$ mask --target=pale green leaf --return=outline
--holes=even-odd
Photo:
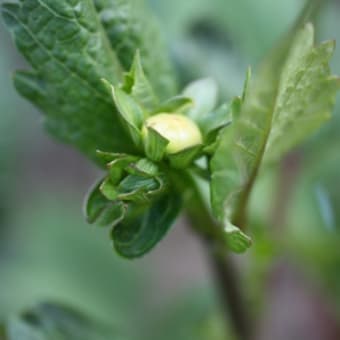
[[[195,81],[189,84],[183,91],[183,95],[192,99],[193,103],[193,107],[189,110],[188,115],[193,119],[197,121],[203,116],[214,109],[216,105],[217,101],[217,96],[218,92],[217,85],[216,81],[210,78],[203,78]]]
[[[250,81],[245,96],[241,102],[240,111],[233,116],[233,122],[230,129],[226,128],[220,137],[220,141],[211,163],[212,172],[211,194],[214,213],[222,221],[226,217],[238,226],[244,226],[245,210],[255,178],[263,161],[277,159],[320,126],[330,115],[334,102],[336,91],[339,85],[339,79],[331,76],[328,64],[332,54],[334,45],[331,41],[315,47],[313,44],[314,36],[312,25],[308,24],[298,32],[292,41],[286,58],[282,60],[283,64],[278,64],[269,60]]]

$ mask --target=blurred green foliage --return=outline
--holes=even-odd
[[[154,295],[145,271],[150,269],[155,285],[158,273],[140,263],[123,262],[113,257],[105,235],[93,231],[84,223],[80,208],[83,187],[76,184],[72,191],[48,192],[24,192],[15,183],[25,181],[25,169],[18,170],[23,152],[29,160],[31,150],[37,141],[35,134],[40,125],[31,123],[39,117],[32,114],[32,106],[21,100],[10,85],[10,70],[20,63],[6,33],[0,24],[0,175],[0,318],[4,320],[8,316],[44,300],[57,300],[74,306],[106,321],[131,331],[131,324],[138,325],[131,335],[141,339],[142,334],[149,340],[155,331],[159,340],[172,339],[221,339],[221,327],[219,310],[211,286],[205,286],[198,282],[192,282],[175,300],[172,307],[166,303],[155,313],[155,306],[150,307],[148,298]],[[339,191],[340,105],[338,105],[333,119],[298,151],[302,156],[289,205],[284,229],[284,237],[273,246],[273,227],[270,223],[270,216],[279,176],[275,168],[262,174],[253,197],[262,198],[252,200],[251,213],[256,245],[249,256],[249,279],[245,283],[254,301],[260,304],[264,285],[263,280],[278,256],[289,253],[289,258],[300,266],[310,278],[319,282],[340,313],[340,200]],[[280,2],[268,0],[255,1],[217,0],[206,1],[200,0],[180,1],[148,0],[160,20],[182,84],[196,77],[210,75],[218,80],[225,98],[239,93],[247,64],[257,62],[294,19],[304,2],[296,0]],[[322,12],[317,27],[317,39],[340,38],[339,5],[335,1],[329,3]],[[333,71],[340,74],[340,48],[333,59]],[[154,314],[158,314],[160,328],[155,330]],[[35,186],[40,187],[42,178],[36,178]],[[23,200],[13,201],[21,195],[25,196]],[[194,292],[191,299],[187,289]],[[6,213],[6,224],[2,220]]]

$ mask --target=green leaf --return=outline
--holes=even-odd
[[[181,201],[179,195],[172,192],[169,192],[157,201],[153,203],[151,207],[147,206],[140,215],[131,214],[130,218],[125,219],[113,229],[112,234],[113,243],[116,250],[122,257],[131,258],[140,257],[152,249],[164,236],[170,228],[180,209],[181,205]]]
[[[152,177],[148,177],[136,175],[128,175],[121,181],[117,188],[118,194],[118,199],[124,201],[132,201],[137,202],[143,204],[148,203],[160,195],[166,188],[166,184],[163,177],[158,176]]]
[[[313,45],[314,38],[313,27],[309,24],[298,32],[292,41],[287,58],[283,59],[281,64],[270,60],[259,70],[254,79],[250,80],[245,96],[241,102],[240,111],[233,113],[233,123],[231,127],[224,130],[214,156],[211,162],[212,175],[211,190],[213,210],[217,218],[222,220],[226,217],[239,227],[244,227],[245,210],[253,184],[263,160],[276,159],[311,133],[328,117],[333,106],[335,94],[339,83],[338,79],[331,76],[328,64],[333,51],[333,43],[327,42],[315,47]]]
[[[107,92],[100,79],[104,77],[114,84],[118,83],[122,78],[122,69],[116,55],[112,50],[109,42],[103,30],[95,9],[91,0],[84,0],[75,7],[72,2],[64,0],[57,1],[47,0],[24,0],[17,3],[11,3],[3,4],[2,9],[4,20],[13,37],[18,48],[32,67],[31,71],[17,72],[14,78],[15,85],[20,94],[27,98],[45,113],[45,125],[50,132],[64,142],[74,145],[91,158],[97,161],[96,149],[119,152],[124,151],[133,152],[133,147],[130,142],[118,119],[117,113]]]
[[[118,193],[115,186],[111,181],[109,177],[107,177],[101,184],[99,190],[100,188],[101,193],[107,198],[107,200],[113,201],[117,199]]]
[[[126,171],[130,173],[130,174],[147,177],[151,177],[155,176],[160,173],[159,172],[159,167],[154,163],[148,159],[147,158],[143,158],[138,161],[138,162],[130,164],[126,169]]]
[[[141,146],[141,136],[140,129],[143,122],[146,117],[145,113],[141,106],[131,96],[120,89],[111,85],[112,95],[115,104],[122,118],[123,124],[137,148]]]
[[[199,122],[199,126],[202,133],[205,139],[205,143],[209,143],[215,140],[218,132],[220,129],[230,124],[232,119],[231,114],[232,109],[227,103],[223,104],[217,109],[203,116]]]
[[[153,114],[166,112],[164,113],[180,113],[185,114],[190,108],[193,104],[193,103],[192,99],[184,96],[175,96],[161,103],[153,113]]]
[[[163,158],[166,148],[170,141],[161,135],[154,129],[150,127],[147,127],[147,135],[144,139],[144,142],[145,152],[148,157],[149,158],[154,161],[159,161]]]
[[[109,201],[107,197],[103,194],[100,188],[102,184],[102,179],[94,187],[89,194],[85,202],[85,214],[89,223],[96,223],[101,226],[113,226],[122,220],[125,214],[125,209],[124,205],[120,202],[113,202]]]
[[[7,328],[7,339],[10,340],[72,340],[105,340],[109,339],[116,340],[123,340],[120,334],[115,330],[76,311],[67,307],[57,304],[45,303],[39,305],[17,317],[12,317],[8,323]]]
[[[170,154],[167,157],[172,167],[179,169],[183,169],[188,167],[198,155],[202,148],[202,145],[196,145],[192,147],[190,147],[179,152],[178,153]]]
[[[126,168],[135,162],[138,158],[135,156],[123,154],[119,154],[116,158],[109,163],[107,165],[109,172],[109,176],[110,180],[113,184],[117,184],[120,180],[121,179]]]
[[[244,233],[237,227],[233,225],[228,221],[226,221],[224,229],[225,234],[225,238],[228,249],[236,253],[242,253],[246,251],[251,245],[252,243],[251,238]]]
[[[172,96],[176,93],[176,81],[174,77],[175,73],[170,63],[168,55],[160,34],[160,30],[152,14],[145,9],[143,0],[95,0],[94,2],[113,49],[116,53],[125,70],[129,70],[133,62],[136,50],[140,51],[143,68],[147,77],[150,81],[153,88],[161,100]]]
[[[146,112],[150,112],[154,110],[157,106],[159,101],[145,74],[142,66],[141,61],[139,50],[137,50],[135,56],[134,60],[129,73],[125,74],[125,78],[122,87],[123,90],[128,93],[144,108]]]
[[[195,81],[189,84],[183,91],[183,95],[192,99],[193,103],[193,107],[188,111],[187,115],[197,122],[206,114],[213,110],[215,108],[217,101],[217,93],[218,95],[217,83],[213,79],[209,78],[203,78]]]
[[[272,126],[266,144],[264,159],[265,162],[277,161],[287,152],[311,134],[330,118],[335,102],[336,93],[340,86],[340,79],[330,74],[329,62],[333,54],[335,45],[334,41],[328,41],[323,43],[316,47],[313,46],[313,35],[312,26],[307,26],[306,31],[297,37],[295,44],[292,51],[287,60],[283,69],[272,118]],[[301,41],[305,41],[305,46],[301,46]]]

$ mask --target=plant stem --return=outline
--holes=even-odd
[[[213,236],[220,235],[221,228],[216,223],[211,216],[204,201],[202,196],[193,180],[187,178],[186,180],[190,181],[186,196],[186,205],[187,214],[191,227],[196,231],[203,241],[212,273],[213,278],[220,297],[221,302],[227,328],[232,327],[235,334],[239,340],[249,340],[249,320],[245,306],[240,286],[238,274],[230,256],[227,256],[225,248],[222,252],[220,242]]]
[[[225,317],[229,319],[227,320],[230,326],[231,324],[234,332],[238,339],[243,340],[248,340],[250,337],[250,327],[248,317],[240,287],[239,277],[233,262],[230,256],[223,256],[214,250],[214,247],[208,242],[206,242],[206,247],[210,265],[215,280],[215,284],[220,296],[221,303]]]

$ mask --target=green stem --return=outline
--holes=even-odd
[[[215,285],[218,291],[227,328],[232,327],[235,334],[239,340],[248,340],[250,327],[246,308],[240,287],[238,274],[232,261],[231,257],[227,255],[226,251],[221,249],[220,234],[221,236],[221,228],[212,218],[200,191],[199,191],[195,182],[191,177],[182,173],[178,177],[176,182],[183,188],[185,187],[185,205],[188,218],[192,229],[195,230],[202,240],[205,247]]]

